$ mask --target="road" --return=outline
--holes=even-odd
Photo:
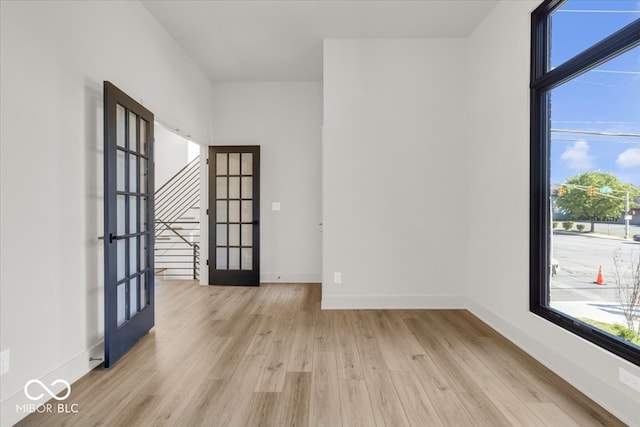
[[[612,255],[619,250],[621,258],[628,266],[633,258],[637,264],[640,259],[640,242],[622,239],[623,226],[614,224],[609,227],[598,223],[595,233],[584,233],[556,231],[553,236],[553,258],[558,261],[559,267],[556,276],[552,277],[550,288],[550,305],[576,318],[589,318],[610,323],[625,323],[616,289],[616,272]],[[606,284],[598,285],[594,283],[601,265]],[[640,234],[640,227],[632,226],[629,235]],[[602,229],[607,230],[610,234],[602,234]],[[600,234],[598,234],[598,225],[600,225]],[[620,237],[614,237],[618,232]]]

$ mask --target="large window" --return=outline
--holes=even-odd
[[[640,366],[640,3],[636,1],[590,0],[546,0],[532,13],[531,116],[531,166],[530,303],[531,311]]]

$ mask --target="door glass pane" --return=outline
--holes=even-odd
[[[216,180],[216,198],[219,199],[226,199],[227,197],[227,178],[225,177],[217,177]]]
[[[140,158],[139,160],[140,164],[140,177],[139,186],[140,184],[139,192],[144,193],[146,192],[147,185],[146,181],[147,171],[147,162],[144,158]]]
[[[116,149],[116,187],[117,191],[125,191],[125,164],[126,154],[122,151]]]
[[[240,225],[238,224],[230,224],[229,227],[229,246],[240,246]]]
[[[133,155],[129,155],[129,192],[138,192],[137,180],[138,176],[137,157]]]
[[[229,270],[239,270],[240,268],[240,249],[238,248],[229,248]]]
[[[130,223],[129,224],[129,233],[138,233],[138,209],[139,197],[130,197],[130,203],[129,210],[130,214],[129,219]]]
[[[229,153],[229,175],[239,175],[240,173],[240,153]]]
[[[140,200],[140,217],[141,227],[140,231],[142,232],[147,231],[147,223],[146,210],[147,198],[145,197],[141,197]]]
[[[229,217],[228,221],[231,222],[240,222],[240,202],[238,201],[229,201]]]
[[[251,201],[242,201],[242,222],[252,222],[253,218],[252,217],[252,208],[253,202]]]
[[[216,245],[219,246],[227,246],[227,225],[225,224],[217,224],[216,227]]]
[[[227,175],[227,154],[225,153],[217,153],[216,156],[216,175]]]
[[[242,153],[241,170],[242,175],[252,175],[253,161],[253,154],[251,153]]]
[[[217,201],[216,204],[216,222],[226,222],[227,220],[227,201],[222,200],[224,201]]]
[[[117,225],[116,230],[116,235],[122,235],[126,233],[125,225],[126,209],[126,205],[125,201],[127,196],[116,196],[116,212],[117,216],[116,221]]]
[[[243,248],[241,249],[242,259],[242,270],[252,270],[252,248]]]
[[[240,178],[238,177],[230,177],[229,180],[229,198],[232,199],[239,199],[240,197]]]
[[[217,248],[216,251],[216,269],[222,270],[226,270],[227,268],[227,248]]]
[[[244,246],[252,246],[252,233],[253,225],[251,224],[242,224],[241,229],[242,230],[241,235],[241,245]]]
[[[146,274],[147,273],[143,274],[139,277],[139,281],[140,301],[140,309],[144,308],[146,304],[147,299],[146,294]]]
[[[137,300],[138,300],[137,296],[138,286],[138,278],[132,278],[129,285],[130,293],[129,295],[130,299],[129,314],[130,318],[134,316],[137,312],[138,304]]]
[[[141,268],[139,269],[143,270],[147,268],[147,251],[148,243],[147,245],[148,238],[149,237],[145,235],[140,237],[141,241],[141,246],[140,250],[141,252],[140,256]]]
[[[125,147],[125,117],[126,115],[125,108],[120,105],[116,105],[116,143],[118,146]]]
[[[147,137],[147,128],[148,124],[144,119],[140,118],[140,135],[139,150],[141,154],[146,155]]]
[[[117,286],[117,299],[116,303],[117,307],[117,326],[120,327],[126,321],[125,310],[126,286],[126,282]]]
[[[130,112],[129,115],[129,149],[132,151],[138,151],[137,136],[137,131],[136,133],[137,125],[137,117],[134,113]]]
[[[252,187],[253,181],[252,183],[253,179],[252,177],[242,177],[242,198],[245,199],[251,199],[253,195],[253,185]]]
[[[138,254],[137,246],[139,237],[133,237],[128,239],[129,245],[129,258],[130,268],[129,273],[132,274],[136,273],[138,270],[138,264],[137,260]]]
[[[117,280],[121,280],[125,278],[125,271],[126,249],[125,240],[117,240],[116,247]]]

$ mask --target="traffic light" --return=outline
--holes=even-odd
[[[595,187],[593,186],[589,186],[588,190],[587,191],[588,196],[593,196],[595,192]]]
[[[565,192],[565,188],[564,186],[560,186],[558,189],[558,197],[560,197],[564,196]]]

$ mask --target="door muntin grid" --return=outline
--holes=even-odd
[[[215,222],[216,232],[214,269],[225,271],[253,271],[255,266],[254,253],[253,227],[257,224],[254,215],[254,189],[255,181],[253,152],[216,152],[215,157]]]
[[[144,119],[120,104],[116,104],[116,156],[117,160],[116,187],[116,234],[108,237],[116,242],[116,256],[117,270],[116,281],[110,286],[116,286],[117,324],[118,329],[150,305],[150,289],[149,285],[150,265],[149,259],[150,238],[152,229],[149,219],[151,197],[148,192],[149,167],[150,163],[148,152],[150,124]]]

